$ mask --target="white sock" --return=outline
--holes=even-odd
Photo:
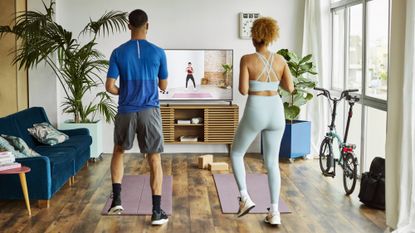
[[[270,209],[272,213],[279,213],[278,204],[271,204],[271,209]]]
[[[240,190],[241,199],[244,200],[246,200],[250,198],[248,193],[246,189],[242,189],[244,190]]]

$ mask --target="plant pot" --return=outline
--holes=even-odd
[[[294,120],[293,122],[287,121],[286,126],[281,143],[279,157],[285,159],[292,159],[300,157],[304,157],[310,153],[311,139],[311,121],[306,121]],[[261,143],[261,154],[263,154],[262,145]],[[261,142],[262,140],[262,134],[261,136]]]
[[[75,123],[67,121],[64,122],[59,125],[59,129],[66,130],[82,128],[87,128],[89,131],[90,135],[92,138],[92,143],[90,147],[91,153],[90,158],[95,159],[99,158],[103,152],[102,131],[102,121],[98,121],[94,123]]]

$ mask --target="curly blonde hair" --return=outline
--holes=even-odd
[[[279,31],[280,29],[278,24],[276,20],[270,17],[262,17],[256,20],[255,20],[251,29],[251,33],[253,41],[255,46],[262,45],[263,45],[267,46],[279,38]]]

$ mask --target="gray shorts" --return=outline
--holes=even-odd
[[[115,145],[121,146],[124,150],[128,150],[132,148],[135,136],[137,134],[138,143],[141,153],[159,153],[164,151],[163,142],[162,124],[160,110],[159,108],[150,108],[139,112],[129,113],[118,113],[115,118],[114,141]]]

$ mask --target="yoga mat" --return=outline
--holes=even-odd
[[[173,96],[173,98],[212,98],[212,95],[209,93],[175,93]]]
[[[237,213],[239,209],[239,202],[238,197],[240,196],[236,182],[233,174],[213,174],[214,178],[223,213]],[[256,205],[249,213],[268,213],[267,208],[270,208],[271,202],[269,190],[268,181],[267,175],[263,174],[247,174],[247,181],[248,191],[253,201]],[[279,209],[280,213],[291,213],[291,212],[285,203],[280,198],[279,203]]]
[[[150,183],[150,176],[134,175],[136,176],[123,176],[121,197],[122,203],[124,210],[121,215],[152,215],[152,197]],[[161,207],[168,215],[172,215],[172,176],[164,176],[163,180],[162,189],[162,194]],[[102,211],[102,215],[107,215],[110,206],[112,201],[112,197],[109,197]]]

